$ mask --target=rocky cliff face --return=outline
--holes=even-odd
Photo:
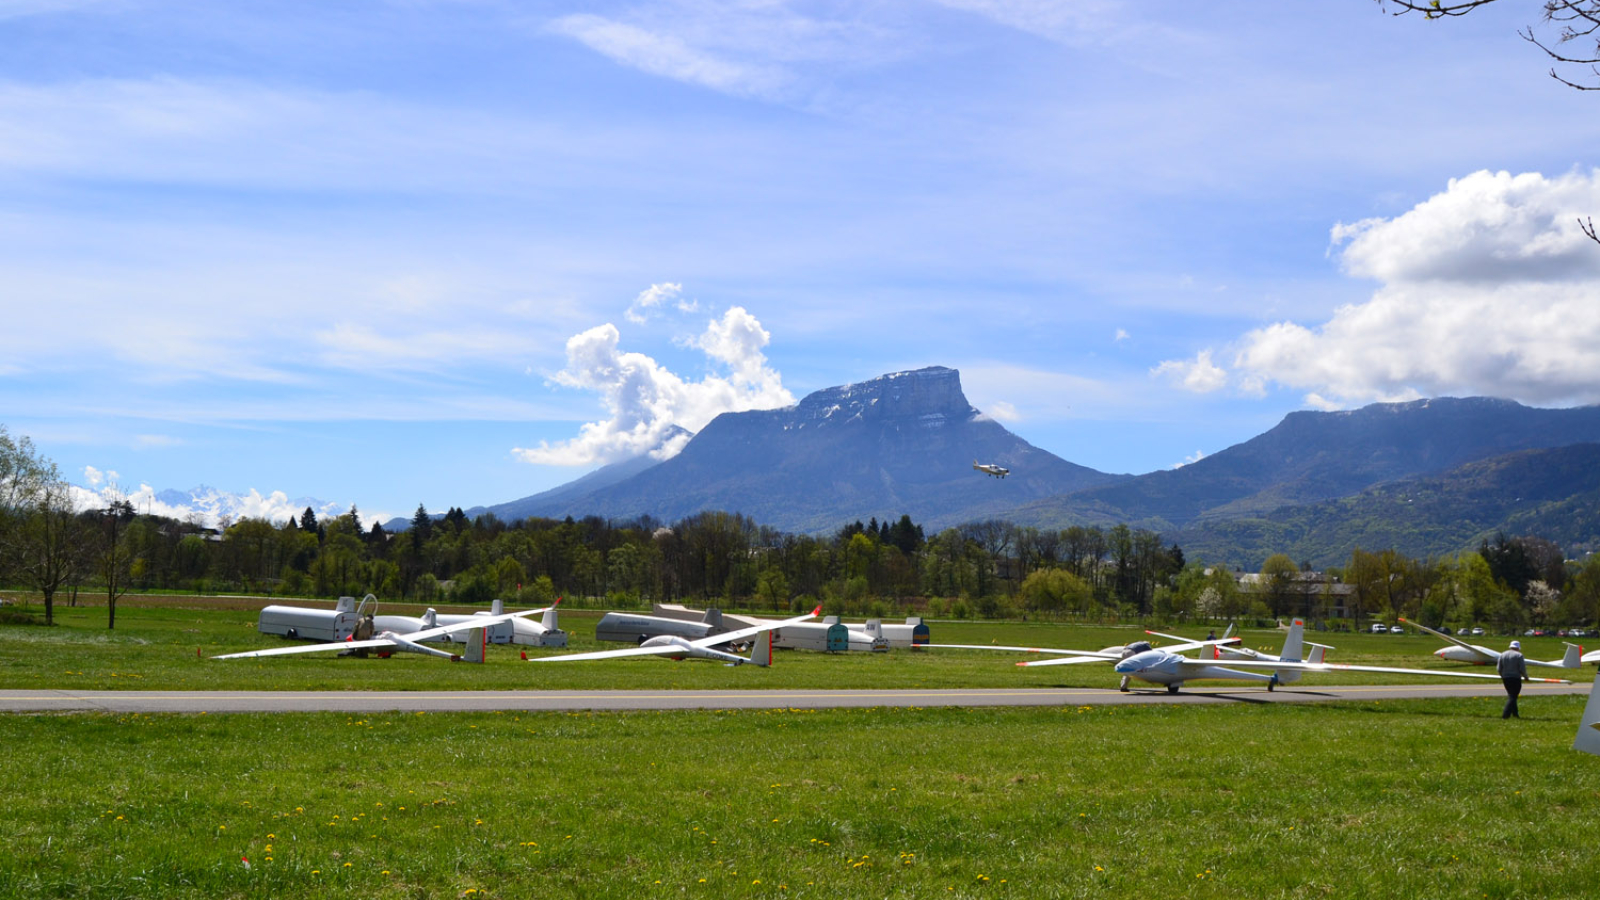
[[[955,369],[931,367],[820,390],[790,408],[722,414],[705,427],[678,456],[620,482],[527,514],[622,517],[650,514],[667,521],[709,508],[744,513],[761,523],[792,531],[826,531],[858,518],[911,516],[915,521],[936,527],[1003,513],[1025,501],[1115,481],[1121,478],[1069,463],[1020,439],[970,406]],[[998,463],[1014,470],[1004,481],[972,470],[973,460]]]

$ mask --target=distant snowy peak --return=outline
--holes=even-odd
[[[203,485],[184,491],[170,489],[157,491],[147,485],[140,485],[137,490],[120,490],[121,499],[126,499],[139,514],[157,515],[197,524],[209,528],[220,528],[246,518],[265,519],[279,525],[291,517],[297,518],[309,507],[320,520],[349,512],[349,505],[307,497],[289,498],[282,490],[264,494],[254,489],[241,493],[229,492]],[[74,487],[76,506],[83,509],[106,505],[119,499],[117,489],[101,486],[96,489]]]

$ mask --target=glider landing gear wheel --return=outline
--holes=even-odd
[[[1120,683],[1119,690],[1122,692],[1129,692],[1130,676],[1123,676]]]
[[[1267,684],[1267,690],[1270,692],[1274,691],[1275,687],[1279,684],[1279,679],[1277,673],[1274,673],[1272,677]]]
[[[1167,684],[1167,690],[1169,694],[1175,694],[1179,692],[1180,685],[1176,684]]]

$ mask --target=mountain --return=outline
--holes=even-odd
[[[1422,558],[1472,549],[1501,530],[1509,535],[1537,534],[1562,546],[1571,558],[1600,548],[1600,443],[1583,443],[1561,447],[1521,451],[1467,463],[1436,476],[1398,480],[1374,486],[1349,497],[1278,509],[1264,515],[1203,521],[1169,535],[1189,556],[1255,570],[1268,555],[1281,552],[1319,567],[1345,564],[1356,547],[1373,550],[1392,547],[1407,555]]]
[[[954,368],[930,367],[817,391],[790,408],[721,414],[693,437],[678,455],[609,483],[579,491],[576,482],[545,494],[488,508],[504,518],[598,515],[616,520],[647,514],[669,522],[705,509],[740,512],[762,524],[793,532],[827,531],[853,520],[909,514],[916,522],[935,528],[988,516],[1002,516],[1024,502],[1126,479],[1070,463],[1027,443],[970,405]],[[1000,480],[972,470],[974,460],[1010,467],[1012,476]]]
[[[1403,403],[1381,403],[1345,412],[1292,412],[1270,431],[1179,469],[1154,472],[1118,483],[1026,504],[1013,512],[1013,522],[1042,527],[1123,522],[1172,534],[1196,524],[1255,518],[1279,509],[1354,495],[1379,483],[1444,472],[1463,464],[1518,451],[1600,441],[1600,407],[1541,409],[1491,398],[1441,398]]]
[[[279,523],[292,515],[297,517],[307,508],[311,508],[319,518],[336,517],[349,511],[349,505],[307,497],[289,499],[281,492],[273,492],[264,496],[255,490],[245,493],[226,492],[203,484],[185,491],[167,489],[147,495],[150,499],[142,500],[138,494],[128,497],[142,513],[146,511],[182,520],[193,519],[208,527],[217,527],[224,521],[236,521],[242,518],[263,518]]]
[[[514,521],[533,516],[548,515],[550,510],[563,508],[600,489],[625,480],[658,464],[660,460],[647,453],[630,459],[603,466],[573,481],[528,497],[487,507],[475,507],[464,511],[470,519],[488,511],[504,521]],[[692,436],[690,432],[676,426],[671,426],[661,444],[673,442],[684,436]],[[409,527],[408,519],[403,527]]]

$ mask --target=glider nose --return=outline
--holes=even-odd
[[[1142,668],[1141,663],[1135,660],[1131,659],[1120,661],[1114,665],[1114,672],[1125,675],[1134,673],[1138,671]]]

